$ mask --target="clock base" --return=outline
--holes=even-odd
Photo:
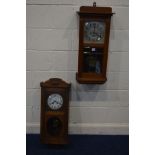
[[[81,84],[104,84],[107,80],[108,79],[101,74],[97,75],[93,73],[80,73],[82,74],[76,73],[76,80]]]

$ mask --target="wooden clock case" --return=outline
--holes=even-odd
[[[111,16],[113,15],[111,7],[96,7],[96,6],[95,2],[94,4],[91,8],[91,6],[81,6],[79,12],[77,12],[79,16],[79,45],[78,64],[78,71],[76,74],[76,78],[79,83],[84,84],[99,84],[104,83],[107,79],[106,74],[108,55],[109,37],[110,32],[110,28]],[[100,44],[94,42],[90,43],[84,43],[84,23],[89,20],[92,21],[104,21],[105,25],[105,34],[104,43],[100,43]],[[84,66],[85,61],[86,63],[85,57],[84,50],[87,46],[88,47],[91,49],[100,49],[100,53],[101,53],[100,57],[101,61],[101,72],[99,73],[85,71]],[[95,57],[95,53],[88,53],[94,55]]]
[[[48,80],[40,83],[41,89],[41,115],[40,128],[41,142],[47,144],[67,144],[68,142],[68,119],[69,101],[69,91],[71,86],[72,85],[67,83],[61,79],[56,78],[52,78]],[[48,96],[55,93],[59,94],[62,96],[63,100],[63,104],[61,108],[57,110],[51,110],[48,105],[47,102]],[[57,124],[57,129],[51,125],[54,120],[58,125]]]

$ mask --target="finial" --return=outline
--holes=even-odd
[[[93,2],[93,7],[96,7],[96,2]]]

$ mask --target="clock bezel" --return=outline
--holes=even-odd
[[[65,105],[66,103],[65,104],[66,97],[63,92],[63,89],[59,88],[55,88],[54,90],[50,88],[47,88],[45,92],[45,102],[46,100],[45,107],[46,111],[51,112],[49,111],[53,112],[51,111],[55,112],[53,111],[57,112],[58,111],[63,111],[64,109],[67,105]],[[58,109],[54,110],[56,109],[51,109],[48,104],[47,102],[48,98],[51,94],[58,94],[62,97],[63,101],[63,105]]]
[[[104,44],[105,38],[105,36],[106,32],[105,34],[106,30],[106,24],[104,19],[99,19],[93,18],[95,19],[90,18],[92,19],[89,18],[88,19],[84,19],[83,24],[83,31],[82,29],[83,33],[83,44],[92,44],[90,45],[95,44],[100,44],[98,45],[103,44]],[[104,35],[103,40],[102,42],[94,41],[90,41],[86,42],[85,39],[85,31],[84,33],[85,29],[84,31],[85,27],[85,23],[88,22],[97,22],[102,23],[105,28],[104,27],[103,34],[102,33],[103,37]]]
[[[62,105],[63,107],[63,101],[64,103],[62,95],[59,93],[53,93],[49,95],[47,99],[47,105],[48,105],[50,109],[55,111],[61,109]],[[55,95],[59,96],[62,101],[61,105],[59,105],[61,106],[55,109],[50,106],[48,102],[49,101],[49,97],[53,95]]]

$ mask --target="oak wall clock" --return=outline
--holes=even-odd
[[[41,89],[41,119],[40,124],[41,122],[40,128],[41,142],[47,144],[67,144],[68,142],[68,119],[69,99],[69,91],[71,86],[72,85],[67,83],[61,79],[56,78],[52,78],[48,80],[40,83]]]
[[[96,7],[96,3],[94,2],[92,7],[90,6],[82,6],[80,7],[80,11],[78,12],[79,16],[79,44],[78,65],[78,71],[76,74],[76,78],[79,83],[90,84],[98,84],[103,83],[107,80],[106,73],[107,66],[108,52],[109,40],[110,28],[111,16],[113,15],[111,7]]]

